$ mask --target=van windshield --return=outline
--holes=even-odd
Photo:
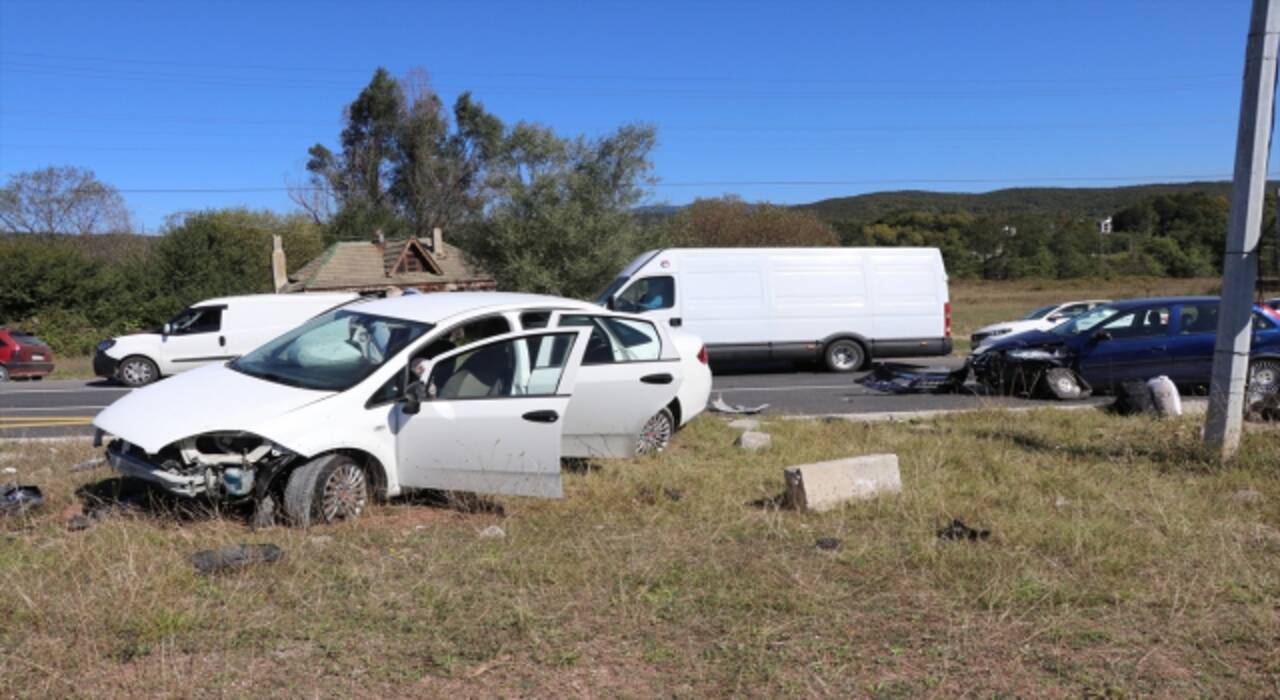
[[[592,299],[593,303],[602,306],[607,306],[610,299],[620,290],[626,285],[631,277],[623,275],[615,279],[603,290]]]
[[[408,345],[432,328],[431,324],[378,316],[341,309],[324,314],[254,350],[229,364],[230,369],[258,378],[290,386],[323,391],[343,391],[352,387],[394,357]]]

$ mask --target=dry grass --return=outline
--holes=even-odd
[[[87,379],[95,377],[92,364],[93,356],[75,356],[63,357],[55,356],[55,364],[53,372],[47,378],[52,380],[69,379]]]
[[[1219,278],[1176,279],[1172,278],[1120,278],[1111,280],[1094,279],[1003,281],[975,281],[953,280],[950,285],[953,316],[953,334],[958,354],[966,354],[969,349],[969,335],[978,328],[992,323],[1017,319],[1034,309],[1049,304],[1081,299],[1116,299],[1179,295],[1218,294],[1221,282]]]
[[[1280,694],[1280,445],[1275,430],[1251,434],[1240,460],[1224,470],[1196,457],[1198,424],[1047,411],[1033,414],[975,413],[927,423],[876,424],[774,421],[772,450],[748,455],[728,447],[734,434],[717,419],[700,418],[664,456],[569,474],[563,501],[501,499],[505,514],[463,512],[409,502],[383,506],[357,524],[302,531],[280,528],[253,533],[234,517],[113,516],[82,532],[67,532],[63,523],[79,509],[74,490],[106,473],[69,474],[64,466],[90,455],[84,444],[0,445],[0,459],[45,488],[50,504],[34,518],[0,520],[0,693],[6,696],[605,696],[1079,696],[1083,694],[1256,697]],[[881,450],[901,455],[905,493],[818,516],[750,506],[781,491],[785,464]],[[289,550],[285,561],[211,579],[195,575],[186,559],[194,550],[237,542],[274,542]],[[933,532],[953,516],[994,531],[987,542],[939,542]],[[477,532],[495,522],[507,530],[505,539],[481,539]],[[844,540],[838,551],[820,551],[813,542],[824,535]],[[1258,504],[1232,498],[1246,487],[1263,494]]]

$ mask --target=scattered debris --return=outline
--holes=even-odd
[[[752,431],[746,431],[739,435],[734,444],[743,449],[750,451],[756,451],[770,447],[772,439],[768,433]]]
[[[18,469],[11,467],[4,467],[0,472],[8,475],[17,474]]]
[[[42,507],[44,503],[44,498],[39,488],[35,486],[8,483],[0,486],[0,515],[20,515]]]
[[[852,500],[866,500],[884,493],[899,493],[902,487],[897,454],[875,454],[816,463],[791,466],[783,469],[787,488],[787,504],[795,509],[821,512],[833,509]]]
[[[1183,412],[1181,397],[1175,383],[1166,376],[1162,375],[1148,380],[1147,386],[1151,396],[1153,406],[1157,414],[1162,417],[1172,417],[1181,416]]]
[[[96,518],[85,514],[80,514],[74,516],[67,521],[66,528],[68,531],[75,532],[86,530],[94,525]]]
[[[767,403],[755,407],[737,406],[727,404],[723,399],[723,394],[717,394],[716,398],[711,401],[710,406],[712,411],[720,413],[740,415],[754,415],[760,413],[771,405]]]
[[[955,370],[944,367],[922,368],[915,365],[888,362],[876,365],[875,369],[855,382],[872,390],[896,394],[919,393],[955,393],[963,389],[970,371],[968,361],[960,368]]]
[[[1243,489],[1235,492],[1231,495],[1232,500],[1238,503],[1253,505],[1261,503],[1264,499],[1263,494],[1253,489]]]
[[[939,539],[950,540],[965,540],[976,541],[988,539],[991,533],[990,530],[979,529],[975,529],[968,526],[959,519],[953,519],[950,525],[937,531],[937,536]]]
[[[823,537],[817,539],[815,543],[818,548],[824,550],[836,550],[841,546],[842,542],[839,538],[831,537]]]
[[[1145,414],[1155,414],[1156,410],[1149,387],[1145,381],[1139,380],[1129,380],[1121,383],[1116,392],[1116,399],[1110,406],[1110,410],[1119,415],[1125,416]]]
[[[766,509],[779,509],[791,507],[788,501],[788,495],[786,490],[776,495],[758,498],[748,502],[746,505],[757,508]]]
[[[69,471],[74,472],[85,471],[93,469],[106,464],[106,458],[101,456],[82,461],[69,467]]]
[[[198,573],[208,575],[242,569],[255,564],[275,562],[283,558],[286,552],[275,544],[238,544],[211,550],[202,550],[191,555],[190,560]]]
[[[1071,501],[1060,495],[1055,498],[1054,507],[1060,509],[1067,507],[1071,505]]]
[[[640,503],[646,505],[656,505],[660,500],[664,499],[671,502],[677,502],[682,499],[683,493],[679,490],[668,487],[659,488],[647,485],[643,485],[637,490],[636,500]]]
[[[761,424],[759,420],[745,418],[730,421],[727,425],[729,428],[746,431],[755,430],[759,428]]]
[[[332,543],[334,540],[333,536],[329,535],[312,535],[307,538],[308,543],[316,545],[326,545]]]
[[[490,525],[479,532],[479,537],[483,539],[501,539],[506,537],[506,533],[504,529],[496,525]]]

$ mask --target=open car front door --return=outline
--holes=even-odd
[[[495,336],[434,358],[423,374],[422,402],[399,403],[395,416],[396,446],[400,480],[404,486],[491,494],[554,497],[563,495],[560,474],[561,430],[589,333],[586,329],[555,329]]]

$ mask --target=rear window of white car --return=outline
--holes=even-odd
[[[661,338],[653,324],[646,321],[605,316],[579,315],[564,315],[559,322],[559,326],[578,327],[592,327],[592,331],[583,361],[583,365],[635,362],[660,360],[662,353]]]

